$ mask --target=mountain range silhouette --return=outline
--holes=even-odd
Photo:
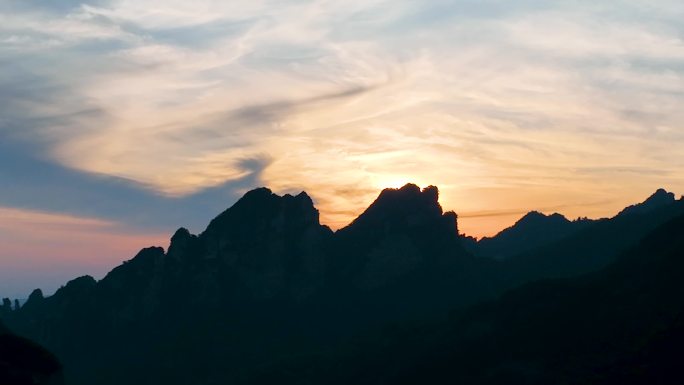
[[[625,383],[626,375],[645,384],[663,383],[660,373],[676,376],[665,356],[684,353],[671,339],[681,338],[684,303],[678,279],[683,278],[684,201],[664,190],[608,219],[570,221],[561,215],[532,212],[496,236],[476,241],[459,234],[456,214],[440,208],[438,188],[410,184],[398,189],[384,189],[370,206],[349,225],[335,232],[320,223],[318,211],[307,193],[280,196],[265,187],[252,190],[209,223],[206,230],[196,236],[183,227],[172,235],[169,248],[148,247],[98,281],[88,276],[76,278],[47,298],[37,289],[19,310],[3,305],[0,317],[14,333],[43,345],[61,360],[67,384],[263,384],[275,382],[290,384],[332,384],[467,383],[474,384]]]
[[[575,232],[594,221],[588,219],[572,221],[557,213],[547,215],[533,210],[524,216],[512,226],[502,231],[493,237],[485,237],[479,241],[475,252],[482,256],[498,259],[505,259],[557,241]]]

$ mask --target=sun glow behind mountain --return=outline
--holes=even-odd
[[[533,2],[442,0],[423,2],[378,0],[248,2],[124,0],[59,1],[10,0],[0,3],[0,207],[30,216],[50,215],[64,219],[63,234],[41,230],[40,248],[18,240],[30,238],[30,229],[17,238],[6,232],[0,250],[0,263],[37,255],[47,260],[51,244],[59,261],[74,250],[63,245],[64,238],[107,238],[98,249],[95,242],[82,248],[83,267],[99,257],[101,249],[116,243],[144,246],[183,225],[198,233],[209,220],[252,187],[267,186],[280,194],[306,191],[313,197],[323,222],[336,229],[348,224],[385,188],[411,183],[439,186],[441,207],[458,212],[460,231],[475,236],[493,235],[529,210],[558,211],[571,218],[611,216],[626,205],[639,201],[659,187],[684,192],[684,94],[684,47],[681,24],[684,8],[680,1]],[[73,217],[108,225],[72,228]],[[0,219],[5,230],[14,223],[6,210]]]

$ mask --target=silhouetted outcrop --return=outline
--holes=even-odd
[[[633,205],[626,208],[618,214],[618,216],[640,214],[645,214],[665,207],[670,206],[676,202],[675,195],[674,193],[670,193],[663,189],[658,189],[657,191],[643,202],[639,204]]]
[[[25,305],[31,303],[37,303],[41,302],[44,298],[44,296],[41,289],[35,289],[29,296],[29,297]]]
[[[454,212],[444,212],[438,202],[439,193],[437,187],[431,186],[421,189],[413,184],[408,184],[399,189],[385,189],[369,207],[349,225],[336,232],[331,244],[329,275],[332,283],[330,297],[364,314],[367,322],[373,319],[385,320],[428,317],[445,311],[454,306],[459,306],[494,295],[496,285],[486,273],[490,267],[489,262],[475,258],[465,250],[458,232],[457,217]]]
[[[335,235],[335,244],[338,257],[334,259],[338,264],[336,272],[353,275],[350,279],[360,286],[369,288],[378,287],[413,271],[421,265],[455,262],[455,257],[463,254],[458,234],[456,214],[452,212],[443,213],[442,209],[438,202],[438,190],[433,185],[422,190],[417,186],[410,183],[399,189],[384,189],[374,203],[348,226],[339,230]]]
[[[320,224],[318,210],[316,210],[310,197],[303,192],[295,196],[289,195],[279,196],[264,187],[249,192],[234,205],[214,219],[199,237],[203,246],[203,258],[220,260],[233,274],[233,289],[237,292],[264,299],[282,296],[302,298],[310,295],[321,285],[325,267],[325,260],[322,249],[333,233],[329,228]]]
[[[0,308],[0,314],[9,314],[12,310],[12,303],[10,299],[8,298],[3,298],[2,305]]]
[[[41,289],[35,289],[29,296],[29,297],[22,307],[22,308],[26,309],[39,308],[44,300],[44,297]]]
[[[556,213],[548,216],[536,211],[532,211],[524,216],[512,226],[502,231],[495,236],[490,238],[485,237],[479,241],[475,249],[476,253],[481,256],[502,260],[547,245],[564,238],[581,229],[591,222],[587,220],[570,221],[560,214]]]
[[[171,238],[169,248],[167,253],[168,257],[175,260],[179,260],[184,257],[200,256],[202,253],[201,245],[196,235],[191,234],[186,228],[179,228]]]

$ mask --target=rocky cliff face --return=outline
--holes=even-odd
[[[319,286],[323,284],[325,265],[324,247],[332,235],[332,231],[319,223],[319,214],[309,196],[303,192],[295,196],[289,195],[279,196],[264,187],[249,192],[233,206],[215,218],[198,238],[199,244],[195,249],[200,258],[220,260],[244,289],[256,298],[266,299],[284,295],[303,297],[309,295]],[[172,241],[172,250],[176,247]]]
[[[456,263],[459,257],[465,255],[459,240],[456,214],[452,212],[444,213],[438,202],[438,189],[432,185],[422,190],[417,186],[410,183],[399,189],[385,189],[366,211],[348,226],[335,233],[335,242],[338,255],[336,259],[338,273],[350,275],[348,277],[357,287],[371,289],[383,286],[420,269]]]

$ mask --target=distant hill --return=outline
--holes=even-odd
[[[476,253],[480,256],[503,260],[557,241],[566,237],[585,227],[593,221],[587,220],[570,221],[560,214],[556,213],[549,215],[533,211],[524,216],[512,226],[502,231],[493,237],[486,237],[477,242]]]
[[[546,244],[503,261],[504,270],[509,274],[509,288],[536,279],[570,277],[598,270],[613,262],[618,255],[636,244],[645,236],[662,224],[676,217],[684,215],[684,199],[662,201],[658,204],[651,204],[653,197],[640,204],[631,207],[640,207],[626,215],[625,211],[612,218],[592,221],[583,224],[575,231],[557,241]],[[663,194],[658,192],[654,196],[659,196]]]
[[[341,357],[352,340],[366,345],[368,335],[387,336],[386,330],[408,325],[439,322],[452,313],[497,297],[525,283],[541,279],[578,276],[604,268],[659,226],[684,212],[684,201],[670,201],[609,219],[571,222],[559,215],[529,214],[509,229],[479,246],[459,235],[456,213],[441,210],[438,188],[409,184],[399,189],[384,189],[369,207],[349,225],[335,232],[320,224],[318,212],[307,193],[280,196],[263,187],[247,192],[239,201],[212,220],[203,233],[195,235],[182,227],[173,234],[168,251],[158,247],[143,248],[135,257],[117,267],[99,281],[87,276],[76,278],[47,298],[37,289],[19,310],[8,308],[0,315],[12,330],[47,347],[58,356],[72,385],[147,384],[254,384],[278,382],[275,373],[291,379],[290,383],[333,383],[330,377],[322,382],[316,370],[324,368],[328,357]],[[490,255],[505,255],[501,260],[483,257],[476,248],[488,244]],[[351,366],[359,361],[349,357]]]
[[[643,202],[642,203],[630,206],[621,211],[618,216],[646,214],[650,212],[670,206],[676,202],[675,194],[667,191],[661,188]]]
[[[505,229],[492,237],[485,237],[478,241],[476,245],[469,247],[473,252],[480,256],[502,260],[514,257],[552,244],[574,235],[579,231],[588,228],[597,221],[586,219],[579,219],[572,221],[557,213],[548,215],[535,211],[531,211],[510,227]],[[677,206],[677,201],[674,194],[663,189],[659,189],[642,203],[628,206],[613,218],[643,215],[647,216]],[[656,223],[662,223],[659,219]],[[673,215],[677,215],[676,211]]]
[[[571,279],[541,281],[523,286],[508,293],[498,300],[482,304],[457,314],[449,321],[428,326],[388,330],[368,338],[362,351],[350,346],[348,351],[318,364],[321,378],[335,378],[334,383],[377,384],[463,384],[483,385],[508,384],[616,384],[682,384],[681,359],[684,354],[684,232],[684,217],[679,217],[656,229],[634,247],[622,254],[615,263],[596,273]],[[345,363],[335,372],[330,372],[336,363]],[[274,373],[284,374],[273,367]]]

